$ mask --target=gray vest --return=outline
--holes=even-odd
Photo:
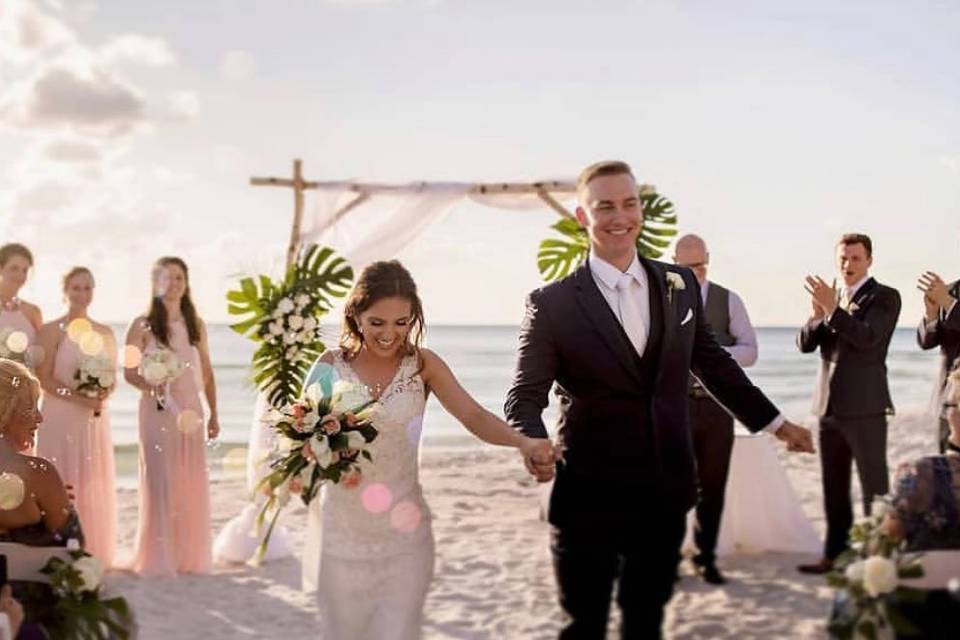
[[[712,328],[718,343],[722,346],[733,346],[737,341],[730,333],[729,297],[730,291],[714,282],[710,282],[706,302],[704,308],[705,318]]]

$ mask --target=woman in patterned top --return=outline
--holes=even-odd
[[[926,579],[923,586],[935,587],[926,590],[927,597],[923,603],[902,602],[897,607],[921,632],[922,638],[956,638],[960,628],[960,591],[955,583],[960,580],[960,407],[960,367],[950,375],[944,396],[946,414],[950,429],[945,454],[928,456],[901,465],[896,472],[893,487],[893,510],[885,523],[892,536],[905,539],[907,551],[938,552],[935,560],[931,557],[925,564]],[[952,592],[945,588],[952,581]]]

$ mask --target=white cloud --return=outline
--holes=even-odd
[[[161,67],[173,65],[176,60],[175,56],[166,41],[161,38],[143,36],[136,34],[126,34],[112,38],[99,51],[99,56],[105,63],[110,64],[129,62],[155,67]]]
[[[99,146],[85,140],[68,138],[59,138],[46,141],[42,149],[42,157],[55,162],[73,164],[98,163],[102,157],[102,152]]]
[[[16,198],[15,209],[18,213],[49,212],[65,209],[78,200],[78,191],[75,186],[58,180],[51,179],[42,181],[18,191]],[[47,225],[39,225],[43,228]]]
[[[72,129],[78,133],[98,137],[111,137],[131,132],[144,118],[144,100],[136,89],[101,69],[84,69],[78,66],[50,65],[0,98],[0,119],[21,127],[45,130]]]
[[[248,52],[240,50],[233,50],[225,53],[221,59],[220,70],[220,74],[223,79],[227,81],[240,81],[248,79],[255,74],[257,66],[254,56]]]
[[[178,91],[173,93],[168,97],[167,106],[164,116],[167,119],[175,122],[192,120],[199,115],[200,107],[200,102],[198,97],[194,92],[188,91]]]
[[[60,20],[39,8],[36,3],[26,2],[22,0],[5,0],[0,10],[0,59],[14,64],[27,62],[59,46],[72,43],[75,39],[73,31]]]

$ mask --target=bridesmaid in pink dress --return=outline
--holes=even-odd
[[[27,339],[25,344],[21,339],[10,339],[12,335],[7,335],[7,345],[0,345],[0,353],[9,352],[9,356],[25,362],[30,366],[37,366],[35,361],[43,358],[34,356],[37,352],[31,348],[35,342],[37,334],[42,324],[42,315],[38,307],[19,298],[19,294],[33,265],[33,255],[26,246],[16,243],[9,243],[0,247],[0,334],[8,334],[4,329],[9,329],[16,333],[24,333]]]
[[[95,556],[107,567],[113,566],[116,544],[117,518],[114,455],[110,431],[110,416],[105,402],[113,387],[95,397],[89,397],[76,391],[78,381],[75,376],[83,360],[91,356],[103,358],[116,374],[117,348],[113,331],[107,326],[90,320],[86,312],[93,298],[94,280],[91,272],[85,267],[75,267],[64,276],[63,288],[69,307],[67,314],[44,325],[39,332],[38,343],[49,356],[36,368],[44,393],[42,406],[44,421],[38,432],[37,455],[53,462],[66,483],[74,486],[75,504],[85,535],[85,550]]]
[[[164,257],[156,262],[153,272],[153,297],[148,314],[135,319],[128,330],[124,360],[125,379],[142,391],[139,409],[140,459],[140,508],[133,569],[143,575],[174,576],[178,572],[209,573],[212,564],[210,510],[205,437],[216,438],[219,432],[214,381],[208,348],[207,331],[190,298],[187,266],[180,258]],[[186,367],[176,379],[160,388],[154,388],[144,378],[138,368],[139,355],[164,347],[174,352]],[[204,431],[201,392],[205,395],[210,414]]]

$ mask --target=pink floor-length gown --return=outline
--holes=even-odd
[[[205,425],[200,397],[202,382],[198,351],[189,341],[185,324],[181,321],[169,322],[169,346],[188,367],[169,386],[165,409],[158,411],[156,398],[143,393],[139,405],[139,430],[140,442],[139,473],[140,491],[139,520],[132,568],[143,575],[172,576],[178,572],[195,573],[209,573],[212,565],[209,491],[205,441]],[[152,335],[148,340],[146,353],[156,346]],[[192,419],[183,419],[188,411],[193,413]]]
[[[117,530],[117,514],[114,455],[108,406],[104,405],[100,417],[95,417],[92,409],[52,394],[44,394],[42,407],[43,421],[38,430],[37,454],[53,463],[65,483],[73,485],[75,496],[75,505],[85,537],[85,549],[108,567],[114,564]],[[54,355],[54,378],[58,386],[74,388],[77,382],[74,376],[84,355],[75,341],[64,335]],[[105,354],[115,361],[116,353]]]

